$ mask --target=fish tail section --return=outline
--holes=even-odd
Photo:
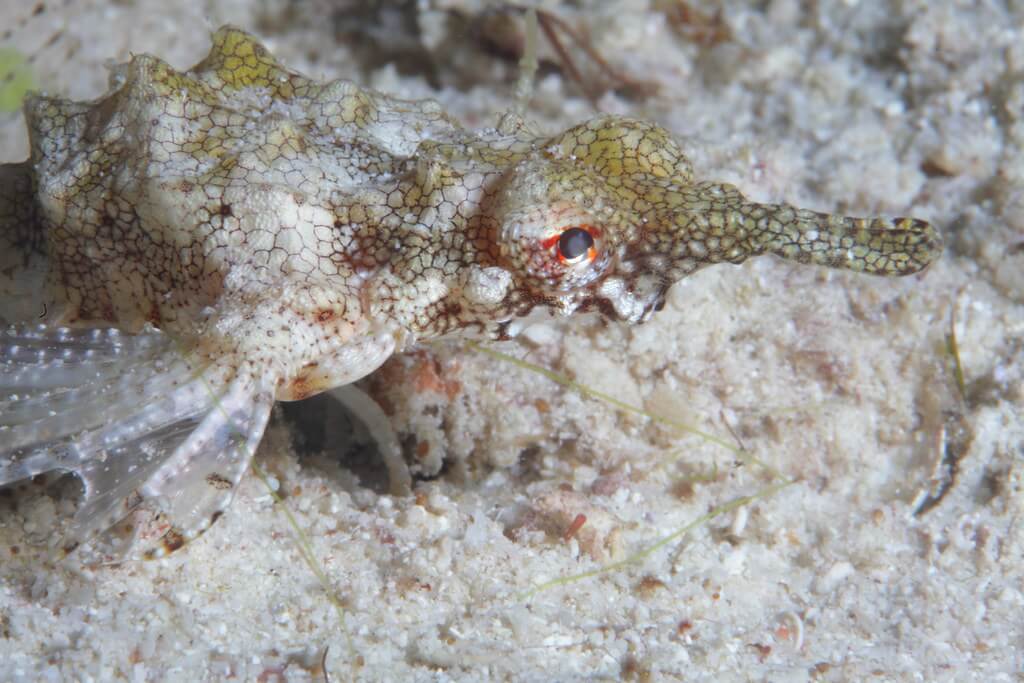
[[[44,311],[42,304],[47,262],[45,231],[39,219],[35,198],[35,175],[29,162],[12,164],[0,164],[0,324],[35,317]]]

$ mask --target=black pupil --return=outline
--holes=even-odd
[[[579,227],[572,227],[562,232],[559,238],[558,246],[560,255],[567,260],[574,260],[587,253],[594,244],[593,236],[586,230]]]

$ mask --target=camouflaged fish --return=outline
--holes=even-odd
[[[24,105],[31,139],[31,159],[0,168],[0,485],[53,470],[73,472],[84,482],[85,496],[61,547],[68,551],[120,526],[130,529],[121,556],[155,557],[177,548],[203,531],[224,511],[258,444],[274,400],[294,400],[354,382],[412,344],[444,336],[508,338],[531,311],[565,315],[592,310],[628,323],[642,322],[662,306],[667,288],[703,266],[770,253],[796,261],[883,275],[904,275],[922,270],[940,254],[940,237],[920,220],[851,218],[747,201],[733,186],[694,181],[690,164],[667,131],[653,124],[618,116],[601,116],[552,136],[537,134],[515,114],[505,115],[495,129],[468,131],[432,101],[404,101],[339,80],[320,84],[282,66],[248,33],[226,26],[215,33],[209,56],[184,73],[147,54],[114,69],[110,93],[89,103],[33,94]]]

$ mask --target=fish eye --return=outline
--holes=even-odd
[[[594,237],[586,227],[578,226],[573,226],[562,231],[558,238],[558,256],[561,262],[567,265],[573,265],[584,260],[592,260],[596,254]]]

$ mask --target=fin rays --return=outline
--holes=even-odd
[[[133,538],[118,541],[113,530],[95,545],[105,557],[155,557],[171,552],[204,531],[227,506],[259,443],[273,404],[273,382],[249,369],[194,362],[177,351],[171,340],[157,331],[130,336],[113,330],[73,330],[13,325],[0,335],[0,486],[52,470],[74,472],[84,484],[85,495],[62,545],[68,553],[129,517]]]

